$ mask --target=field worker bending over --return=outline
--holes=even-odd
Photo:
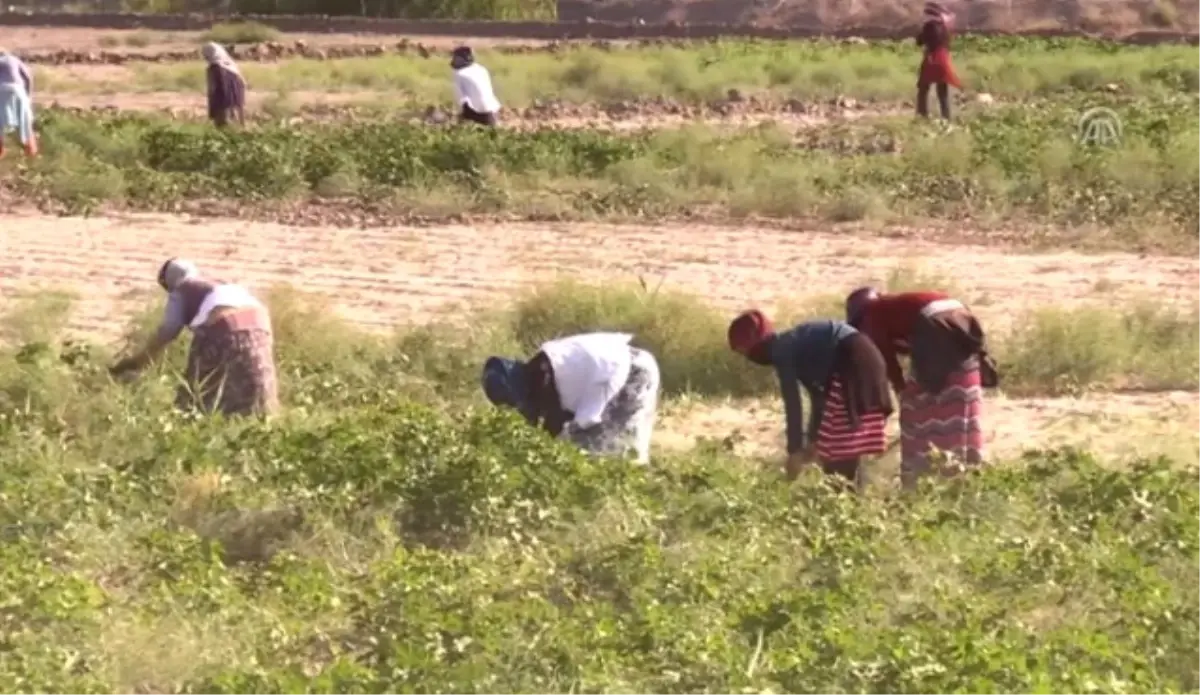
[[[661,379],[657,361],[650,352],[630,346],[631,335],[620,333],[590,333],[548,341],[525,363],[492,356],[484,365],[482,381],[486,396],[493,404],[516,408],[532,424],[540,423],[550,435],[564,437],[590,454],[624,456],[632,453],[639,464],[648,463]]]
[[[767,317],[761,311],[751,310],[740,315],[729,325],[728,338],[730,348],[756,364],[775,367],[785,407],[788,458],[786,468],[788,479],[795,479],[803,467],[818,458],[826,475],[841,477],[861,487],[860,463],[863,456],[880,456],[886,449],[886,420],[893,411],[883,358],[873,343],[847,323],[830,320],[816,320],[802,323],[782,333],[776,333]],[[806,433],[799,387],[803,386],[810,396],[811,412]]]
[[[460,46],[452,51],[451,65],[454,71],[454,82],[457,101],[461,108],[459,120],[473,122],[481,125],[493,127],[497,125],[497,116],[501,106],[494,92],[489,71],[475,60],[472,49],[466,46]]]
[[[923,47],[924,51],[917,84],[917,112],[919,116],[928,117],[928,96],[930,87],[935,86],[942,119],[950,119],[951,115],[949,91],[949,85],[961,90],[961,83],[952,64],[949,48],[953,15],[947,12],[937,2],[927,2],[924,12],[925,21],[916,39],[917,44]]]
[[[202,54],[208,64],[207,73],[207,99],[209,119],[218,127],[223,127],[234,121],[240,125],[244,124],[244,110],[246,91],[245,81],[238,67],[223,47],[216,43],[210,42],[203,45]]]
[[[847,320],[871,339],[879,349],[886,363],[889,381],[900,396],[900,423],[902,440],[901,479],[903,486],[912,488],[919,476],[928,470],[930,452],[935,449],[951,454],[962,464],[974,466],[983,461],[982,389],[995,387],[999,380],[994,361],[988,356],[984,330],[971,311],[960,302],[940,292],[921,292],[881,294],[871,287],[862,287],[852,292],[846,299]],[[898,358],[899,354],[911,354],[912,376],[906,383]]]
[[[147,346],[136,354],[119,361],[110,371],[115,376],[141,369],[160,355],[186,326],[193,332],[187,363],[186,382],[177,392],[176,406],[186,410],[198,407],[205,413],[219,411],[227,415],[268,414],[278,409],[276,372],[273,351],[273,336],[268,309],[243,287],[203,277],[193,262],[175,258],[164,263],[158,275],[158,283],[169,294],[163,321]]]
[[[16,56],[0,48],[0,158],[5,154],[5,141],[10,130],[16,130],[26,156],[36,156],[38,149],[34,125],[32,102],[33,81],[31,73],[26,65]]]

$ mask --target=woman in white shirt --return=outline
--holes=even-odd
[[[454,70],[454,81],[456,97],[461,109],[459,117],[459,121],[468,121],[493,128],[497,123],[497,116],[501,106],[494,92],[489,71],[475,61],[472,49],[466,46],[460,46],[452,51],[451,65]]]
[[[624,456],[632,453],[638,463],[647,464],[661,380],[658,363],[652,354],[629,344],[632,336],[620,333],[591,333],[562,338],[544,343],[537,354],[525,363],[493,356],[484,364],[483,381],[484,392],[492,403],[518,409],[532,425],[540,423],[551,435],[563,437],[591,454]]]
[[[32,76],[28,68],[18,57],[0,49],[0,157],[5,154],[5,141],[8,131],[16,130],[26,156],[35,156],[37,152],[37,142],[34,130],[34,120],[32,108]]]
[[[182,259],[170,259],[160,268],[158,282],[169,295],[162,323],[148,345],[137,353],[120,361],[109,370],[115,376],[140,370],[156,358],[186,327],[191,329],[193,336],[188,355],[186,381],[176,393],[176,406],[185,410],[197,408],[204,412],[219,411],[226,415],[268,414],[278,409],[277,382],[273,351],[273,334],[268,309],[243,287],[201,276],[195,264]]]

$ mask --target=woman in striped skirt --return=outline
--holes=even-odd
[[[965,305],[941,292],[913,292],[884,295],[867,286],[850,293],[846,303],[847,319],[875,343],[887,364],[888,377],[901,399],[900,421],[902,441],[901,480],[904,487],[913,487],[919,477],[931,468],[934,452],[941,452],[965,467],[976,467],[985,459],[982,424],[983,389],[997,386],[999,379],[994,360],[988,355],[985,337],[980,323]],[[907,381],[897,358],[902,354],[912,354],[912,375]],[[957,469],[953,466],[941,466],[942,475],[953,475]]]
[[[162,323],[145,347],[114,365],[110,370],[114,377],[141,370],[160,356],[187,327],[193,335],[188,353],[186,379],[176,391],[176,406],[182,410],[235,415],[270,415],[279,409],[272,326],[268,308],[242,286],[203,276],[192,261],[174,258],[161,265],[157,282],[169,295]]]
[[[794,479],[802,468],[817,459],[826,474],[862,486],[861,461],[864,456],[878,456],[886,450],[885,422],[894,410],[882,356],[872,342],[847,323],[829,320],[808,321],[778,334],[761,311],[751,310],[737,317],[728,328],[729,347],[757,364],[774,367],[779,380],[786,416],[788,460],[786,470],[789,479]],[[806,432],[799,386],[804,386],[810,397],[811,411]]]

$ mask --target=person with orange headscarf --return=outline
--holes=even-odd
[[[862,486],[860,466],[862,457],[879,455],[886,451],[886,420],[894,410],[883,358],[873,342],[844,321],[818,320],[805,322],[781,333],[776,333],[770,321],[761,311],[751,310],[740,315],[729,325],[728,338],[730,348],[757,364],[775,367],[785,407],[788,459],[785,473],[794,480],[802,468],[817,459],[826,475],[837,476]],[[799,385],[809,393],[811,411],[806,431]]]
[[[960,90],[962,87],[950,57],[950,37],[953,15],[949,13],[937,2],[928,2],[925,6],[924,14],[925,20],[921,30],[916,39],[917,44],[923,47],[924,51],[918,79],[916,108],[919,116],[928,117],[928,97],[930,88],[935,86],[942,118],[949,120],[951,115],[949,91],[950,85]]]

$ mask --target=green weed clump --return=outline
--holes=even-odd
[[[1016,324],[1016,329],[1003,344],[1015,391],[1040,390],[1054,393],[1078,391],[1100,381],[1117,388],[1125,387],[1151,390],[1179,388],[1195,388],[1200,377],[1200,360],[1196,348],[1200,341],[1200,325],[1195,316],[1149,304],[1133,306],[1123,313],[1097,308],[1085,308],[1068,311],[1054,308],[1038,310]]]
[[[363,406],[410,398],[445,409],[463,401],[483,403],[479,382],[481,366],[488,356],[529,357],[547,339],[596,330],[632,333],[634,344],[655,353],[662,371],[664,397],[713,397],[774,396],[778,387],[772,370],[755,368],[727,349],[726,329],[734,314],[717,309],[692,295],[639,284],[592,285],[569,280],[527,290],[505,309],[486,305],[469,309],[461,320],[400,327],[392,336],[369,333],[345,322],[320,300],[280,285],[263,294],[272,311],[282,400],[302,410]],[[1124,306],[1085,306],[1069,309],[1038,309],[1007,317],[1011,325],[999,330],[984,319],[992,355],[998,360],[1003,377],[1002,390],[1013,397],[1075,394],[1085,390],[1191,390],[1200,386],[1200,322],[1194,312],[1135,303]],[[97,353],[96,347],[60,339],[70,313],[70,298],[59,295],[37,295],[13,302],[6,320],[0,322],[0,342],[21,346],[18,363],[43,366],[61,359],[73,364]],[[27,401],[64,416],[89,407],[79,397],[103,372],[96,367],[85,380],[63,371],[17,371],[30,379],[7,404],[14,408]],[[819,295],[792,306],[766,307],[781,329],[807,319],[842,318],[842,297]],[[144,386],[161,395],[173,387],[184,365],[185,349],[178,343]],[[891,289],[934,288],[966,296],[943,280],[901,267],[883,285]],[[162,302],[133,318],[120,345],[140,345],[148,338],[160,315]],[[51,377],[58,380],[47,385],[38,380]]]
[[[725,39],[676,45],[560,46],[553,52],[515,53],[481,48],[480,59],[493,73],[501,100],[511,109],[553,99],[573,103],[603,103],[664,97],[690,103],[723,99],[731,88],[748,97],[807,100],[845,96],[867,101],[912,101],[919,51],[911,42],[871,42],[861,45],[832,41],[755,41]],[[1022,100],[1078,94],[1093,95],[1114,85],[1125,94],[1149,97],[1196,93],[1200,85],[1194,48],[1185,45],[1134,47],[1080,39],[998,38],[960,37],[955,44],[955,60],[969,94],[987,92],[999,99]],[[326,61],[295,60],[269,64],[245,63],[242,68],[254,90],[270,92],[374,92],[394,111],[398,102],[409,100],[422,107],[447,102],[448,67],[443,53],[426,59],[414,54]],[[130,67],[128,72],[82,80],[66,68],[42,67],[38,77],[54,92],[192,91],[204,85],[186,65],[149,65]]]
[[[989,330],[990,351],[1000,361],[1004,390],[1014,395],[1057,395],[1087,389],[1195,389],[1200,383],[1200,321],[1194,312],[1135,303],[1125,307],[1082,307],[1071,309],[1034,310],[1012,318],[1013,329],[1006,331]],[[621,285],[598,287],[570,281],[539,289],[518,300],[513,311],[501,315],[506,329],[530,355],[542,340],[597,329],[633,332],[636,341],[659,356],[665,392],[715,396],[771,394],[778,387],[770,370],[754,369],[728,349],[725,336],[732,314],[715,309],[692,296]],[[799,321],[817,318],[843,319],[842,297],[831,299],[822,296],[794,307],[783,307],[775,315],[781,329]],[[903,268],[893,272],[885,286],[895,291],[917,288],[955,292],[953,287],[937,278]]]
[[[0,356],[0,444],[7,453],[0,481],[0,589],[7,599],[0,690],[15,692],[569,692],[884,692],[1035,691],[1188,692],[1199,688],[1200,594],[1195,578],[1200,497],[1196,468],[1159,460],[1100,463],[1082,452],[1034,452],[1023,462],[903,497],[882,488],[857,501],[808,477],[792,487],[752,462],[706,447],[674,456],[658,454],[649,468],[590,458],[527,427],[508,411],[457,406],[445,413],[396,388],[398,377],[360,385],[349,354],[313,342],[280,355],[290,408],[273,421],[198,419],[171,412],[168,370],[126,386],[109,381],[102,351],[56,342],[29,313],[8,323],[9,337],[42,335],[46,341],[5,348]],[[534,298],[512,318],[533,336],[556,331],[556,320]],[[636,317],[638,306],[593,298],[597,321],[610,311]],[[300,309],[279,307],[280,331],[290,331]],[[386,354],[360,341],[364,363]],[[352,339],[329,323],[328,342]],[[329,390],[338,380],[357,388]]]
[[[1063,105],[1002,108],[976,116],[949,133],[921,124],[888,120],[807,132],[801,139],[773,125],[731,135],[701,128],[622,135],[590,131],[485,131],[375,123],[274,127],[235,132],[130,115],[85,119],[49,111],[43,118],[46,156],[28,168],[7,169],[6,182],[33,195],[48,196],[79,210],[110,201],[142,207],[172,206],[191,198],[235,198],[247,201],[330,196],[387,203],[409,209],[523,213],[543,217],[652,217],[706,214],[725,216],[818,217],[840,220],[901,216],[1042,219],[1064,224],[1162,229],[1167,234],[1148,243],[1177,246],[1195,243],[1199,109],[1190,98],[1156,105],[1114,104],[1124,121],[1124,142],[1117,148],[1090,147],[1074,142],[1076,111]]]

